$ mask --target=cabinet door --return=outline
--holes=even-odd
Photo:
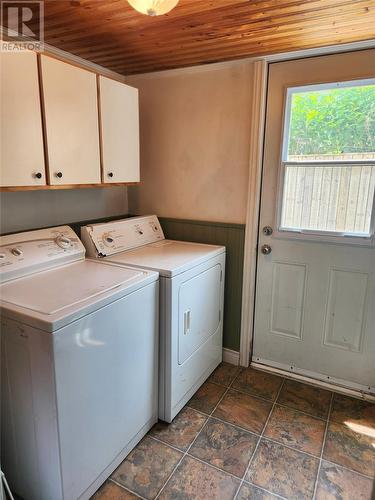
[[[46,56],[41,56],[41,63],[48,159],[50,181],[51,185],[68,184],[93,184],[101,182],[100,167],[99,136],[96,75],[87,71]]]
[[[138,98],[138,90],[129,86],[99,75],[100,95],[101,126],[103,172],[103,182],[108,183],[115,182],[138,182],[140,179],[139,168],[139,121]]]
[[[0,139],[0,176],[1,186],[23,186],[42,185],[46,184],[43,141],[38,75],[37,58],[35,52],[10,53],[1,52],[0,57],[1,122]]]

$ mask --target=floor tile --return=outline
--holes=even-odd
[[[320,470],[315,500],[370,500],[372,491],[373,484],[372,480],[364,477],[356,473],[324,461],[323,460]]]
[[[253,485],[248,484],[244,482],[241,487],[237,496],[237,500],[277,500],[279,497],[276,496]]]
[[[230,389],[215,411],[213,415],[230,423],[240,426],[247,430],[260,434],[262,430],[272,407],[272,403],[267,401],[262,400],[246,394],[231,390]]]
[[[325,445],[323,453],[323,457],[335,463],[369,476],[375,475],[375,435],[370,436],[362,433],[353,431],[346,425],[330,422],[327,433]]]
[[[344,423],[348,421],[375,429],[375,404],[366,401],[353,398],[335,393],[333,401],[332,410],[330,418],[333,421],[340,423]]]
[[[150,435],[154,436],[164,442],[180,449],[186,451],[195,438],[207,419],[204,415],[186,406],[175,418],[172,423],[168,424],[163,422],[157,422],[150,432]]]
[[[123,488],[117,485],[111,481],[106,481],[103,485],[94,495],[90,500],[135,500],[140,497],[129,492]]]
[[[154,498],[164,484],[183,454],[146,436],[128,456],[124,462],[117,468],[112,477],[115,481],[128,488],[134,492],[148,499]]]
[[[223,470],[242,478],[248,464],[258,441],[258,437],[246,431],[236,428],[229,424],[224,423],[215,419],[211,418],[200,434],[188,453]]]
[[[275,405],[273,411],[265,429],[264,436],[275,440],[289,446],[314,455],[319,456],[322,448],[326,422],[295,410]]]
[[[281,495],[288,498],[299,499],[305,499],[312,498],[318,469],[319,460],[297,451],[285,447],[285,446],[262,439],[259,445],[247,475],[246,479],[254,484],[264,488],[273,493]]]
[[[165,500],[187,499],[202,500],[228,500],[233,499],[239,485],[240,481],[225,473],[187,456],[186,456],[181,463],[171,478],[162,492],[159,498]]]
[[[281,377],[250,368],[246,368],[240,373],[235,380],[232,387],[238,390],[274,401],[276,397],[283,380]]]
[[[303,411],[317,417],[323,418],[327,418],[331,397],[331,392],[317,387],[312,386],[292,380],[286,380],[281,391],[277,402],[297,410]]]
[[[223,395],[226,389],[225,387],[209,382],[205,382],[190,400],[187,405],[190,407],[208,414],[210,414],[217,404]]]
[[[239,373],[242,369],[238,366],[233,365],[228,363],[222,362],[211,375],[208,380],[209,381],[228,387],[234,379]]]

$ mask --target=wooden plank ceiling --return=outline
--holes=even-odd
[[[233,59],[364,40],[375,38],[375,0],[181,0],[176,8],[166,16],[150,17],[138,13],[129,6],[126,0],[45,0],[45,41],[52,45],[80,56],[122,74],[132,74]]]

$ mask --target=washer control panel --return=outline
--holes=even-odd
[[[3,282],[12,279],[30,274],[39,270],[48,269],[52,267],[84,258],[85,250],[80,240],[71,228],[67,226],[53,228],[33,231],[4,236],[0,237],[0,281]]]
[[[155,215],[150,216],[137,217],[101,224],[83,227],[81,231],[81,237],[87,249],[88,256],[92,257],[100,255],[105,256],[111,255],[159,241],[165,239],[163,232],[158,219]]]

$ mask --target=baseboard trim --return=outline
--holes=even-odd
[[[223,348],[223,361],[237,366],[239,365],[240,353],[236,351],[230,350],[232,349]]]

